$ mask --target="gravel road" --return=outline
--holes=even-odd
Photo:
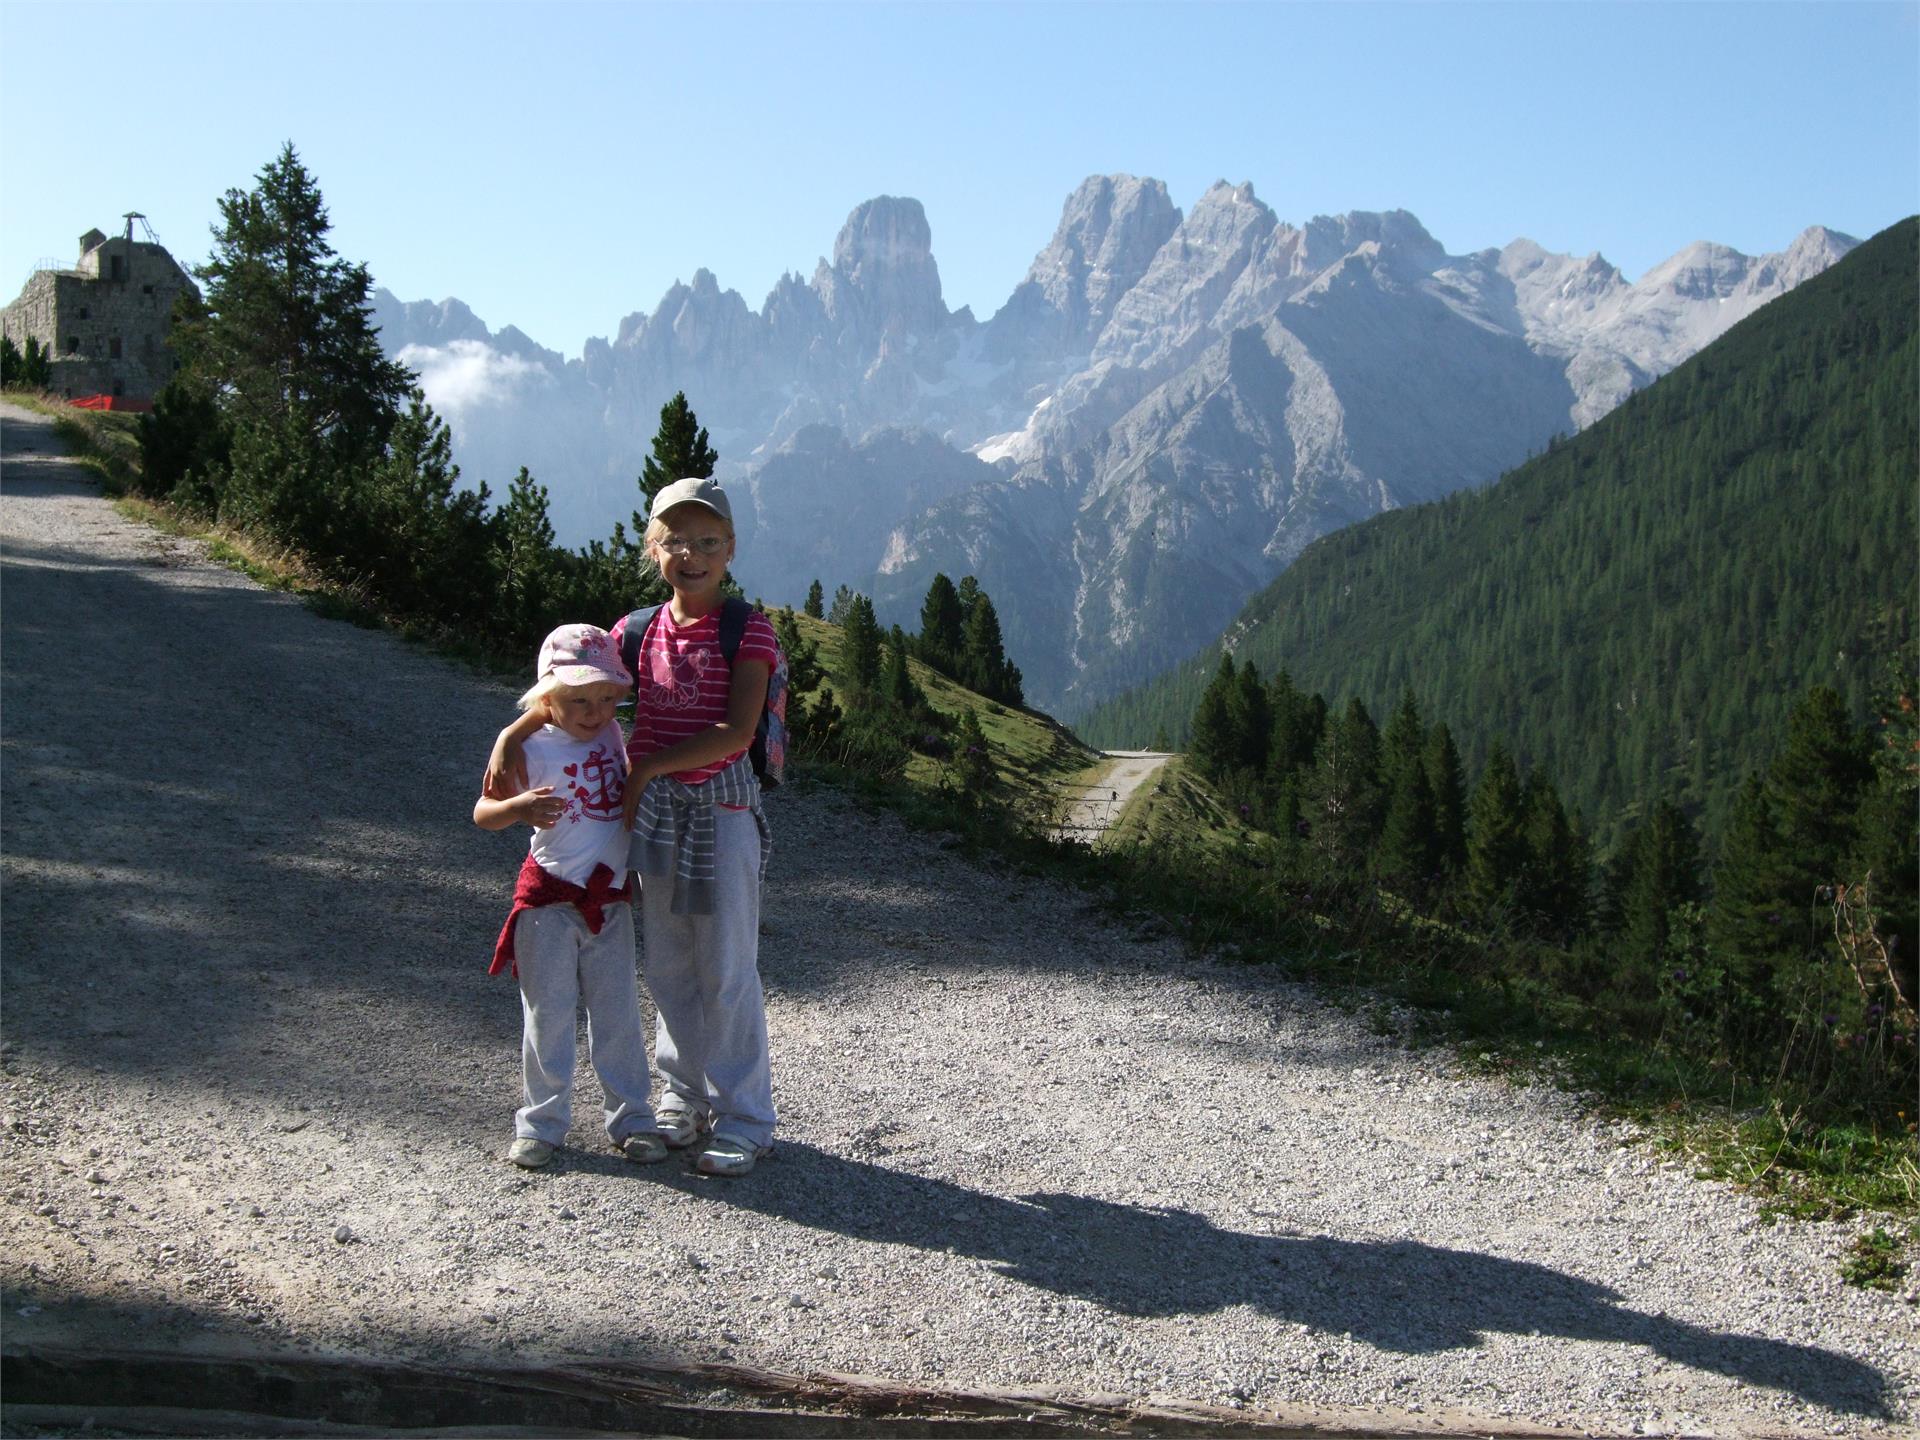
[[[1135,792],[1156,774],[1171,756],[1163,752],[1104,751],[1105,766],[1093,781],[1067,789],[1072,801],[1055,832],[1056,836],[1090,844],[1097,843],[1116,822]]]
[[[961,1386],[1051,1387],[1423,1429],[1525,1426],[1608,1433],[1835,1434],[1910,1430],[1920,1374],[1916,1297],[1850,1290],[1836,1276],[1849,1227],[1760,1222],[1756,1205],[1586,1119],[1570,1097],[1482,1078],[1269,972],[1213,963],[1094,913],[1081,896],[985,867],[830,793],[779,792],[763,951],[782,1127],[778,1154],[740,1182],[623,1162],[585,1122],[550,1171],[526,1175],[501,1162],[517,1094],[518,1003],[512,983],[484,974],[525,838],[479,832],[467,818],[483,756],[513,692],[390,636],[328,621],[203,560],[198,547],[123,522],[55,448],[44,420],[0,409],[0,860],[4,860],[4,1047],[0,1057],[0,1287],[8,1348],[55,1340],[190,1345],[203,1338],[434,1361],[643,1356]]]

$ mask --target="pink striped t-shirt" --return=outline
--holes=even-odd
[[[719,642],[719,609],[684,627],[674,623],[670,604],[660,608],[645,637],[638,667],[638,698],[627,748],[630,762],[666,748],[726,719],[732,674]],[[774,631],[763,613],[750,613],[737,653],[738,661],[760,661],[771,666],[778,655]],[[702,768],[675,773],[673,778],[687,784],[698,784],[712,777],[745,752],[744,744],[739,751]],[[611,632],[616,649],[623,645],[625,618]]]

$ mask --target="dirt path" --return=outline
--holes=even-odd
[[[1064,837],[1095,844],[1115,824],[1130,799],[1171,757],[1168,753],[1141,751],[1109,751],[1104,754],[1109,763],[1104,771],[1086,785],[1073,787],[1070,793],[1073,798],[1056,833]]]
[[[1759,1223],[1753,1204],[1586,1121],[1568,1096],[1514,1089],[1402,1044],[1397,1017],[1343,1015],[1271,972],[1204,962],[1069,893],[958,855],[828,792],[779,791],[762,952],[782,1120],[779,1153],[743,1182],[704,1181],[682,1164],[630,1166],[594,1132],[597,1085],[583,1072],[571,1144],[549,1172],[529,1176],[500,1162],[517,1094],[518,996],[484,971],[524,839],[478,832],[467,819],[481,760],[513,692],[387,635],[328,621],[118,517],[51,448],[46,423],[0,407],[0,982],[0,1300],[10,1413],[48,1397],[60,1355],[120,1349],[279,1356],[341,1420],[388,1382],[311,1377],[340,1356],[462,1370],[597,1365],[602,1394],[649,1395],[634,1366],[674,1374],[693,1405],[737,1405],[766,1374],[867,1376],[919,1415],[965,1409],[951,1389],[998,1391],[1004,1428],[1024,1396],[1101,1396],[1110,1429],[1147,1404],[1334,1430],[1547,1429],[1744,1434],[1871,1432],[1912,1423],[1920,1360],[1907,1301],[1839,1285],[1845,1228]],[[144,1403],[215,1402],[208,1369]],[[114,1391],[84,1374],[75,1384],[97,1404]]]

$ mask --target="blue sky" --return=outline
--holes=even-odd
[[[1087,175],[1122,171],[1162,179],[1183,211],[1215,180],[1248,181],[1284,221],[1358,209],[1409,209],[1455,254],[1528,237],[1555,251],[1601,252],[1632,278],[1699,238],[1754,253],[1783,248],[1809,223],[1865,236],[1920,208],[1920,3],[1472,3],[666,4],[70,3],[0,0],[0,287],[10,299],[38,261],[71,262],[78,234],[138,209],[183,263],[204,259],[219,194],[252,179],[290,138],[327,195],[337,249],[405,299],[461,297],[494,329],[510,323],[569,356],[703,265],[757,309],[782,271],[811,272],[855,204],[879,194],[911,195],[925,204],[948,304],[991,315],[1051,236],[1064,199]]]

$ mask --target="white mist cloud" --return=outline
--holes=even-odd
[[[417,373],[422,390],[433,409],[453,425],[477,408],[501,405],[534,388],[551,384],[551,377],[541,365],[521,357],[500,353],[479,340],[465,339],[442,346],[408,345],[395,357]]]

